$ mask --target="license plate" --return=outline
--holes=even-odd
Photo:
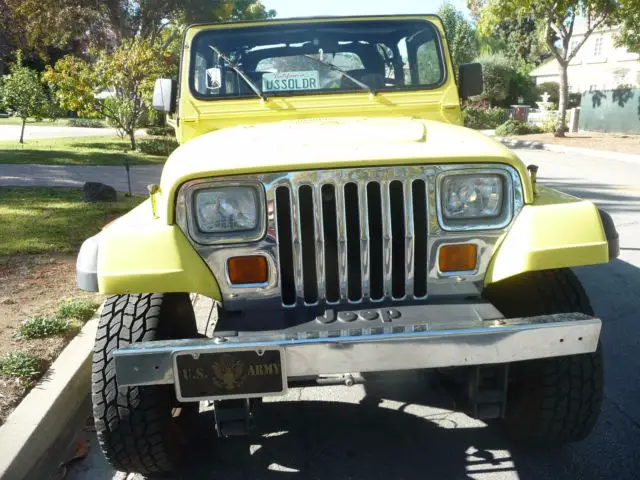
[[[262,88],[263,92],[293,91],[316,90],[320,88],[318,71],[294,71],[290,72],[274,72],[264,73],[262,79]]]
[[[217,352],[177,353],[174,357],[174,377],[176,381],[176,390],[178,401],[190,401],[258,397],[284,394],[287,387],[282,351],[277,349],[260,351],[244,349],[246,350]]]

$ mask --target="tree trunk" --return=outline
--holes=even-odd
[[[132,129],[128,131],[131,147],[131,148],[134,152],[136,149],[135,130],[135,129]]]
[[[567,106],[568,102],[568,62],[564,63],[560,62],[560,80],[558,114],[556,129],[553,136],[560,137],[564,137],[565,135]]]
[[[24,143],[24,133],[26,122],[27,119],[25,118],[22,119],[22,124],[20,138],[19,142],[22,144]]]

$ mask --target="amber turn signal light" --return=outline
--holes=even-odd
[[[227,262],[227,268],[229,280],[231,284],[243,284],[266,283],[268,280],[268,264],[265,256],[244,256],[229,258]]]
[[[477,261],[477,245],[473,244],[455,244],[451,245],[443,245],[439,251],[439,271],[444,272],[472,271],[476,269]]]

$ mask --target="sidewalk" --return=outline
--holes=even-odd
[[[530,149],[545,150],[560,153],[568,153],[588,156],[598,158],[623,161],[640,164],[640,136],[601,135],[597,137],[593,137],[587,132],[576,134],[561,139],[557,139],[549,134],[502,137],[495,136],[495,130],[482,130],[481,133],[494,139],[512,149]],[[586,146],[569,146],[564,143],[574,141]],[[611,149],[602,149],[603,145]],[[626,141],[615,141],[622,139]]]
[[[81,188],[85,182],[100,182],[111,186],[120,192],[128,192],[126,171],[124,167],[114,166],[74,166],[52,165],[22,164],[0,164],[0,186],[25,186],[68,187]],[[147,184],[159,183],[163,165],[143,165],[130,168],[132,188],[132,193],[147,194]]]
[[[27,124],[24,133],[25,141],[44,138],[82,137],[99,136],[112,136],[116,134],[115,128],[93,128],[60,126],[47,126],[31,125]],[[21,125],[20,125],[0,125],[0,141],[19,141]]]

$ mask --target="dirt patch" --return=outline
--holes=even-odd
[[[508,137],[510,139],[528,141],[534,141],[549,144],[555,144],[574,147],[633,154],[640,154],[640,135],[610,134],[598,132],[579,132],[567,134],[564,138],[554,137],[552,133],[527,135]]]
[[[43,360],[44,366],[48,367],[76,333],[71,333],[50,338],[26,340],[17,336],[17,326],[29,316],[52,313],[63,299],[89,299],[99,302],[103,299],[99,295],[78,290],[75,283],[75,255],[65,254],[40,254],[38,255],[16,255],[9,257],[0,257],[0,358],[10,352],[21,351],[37,356]],[[16,379],[0,377],[0,426],[25,394],[29,387]]]

